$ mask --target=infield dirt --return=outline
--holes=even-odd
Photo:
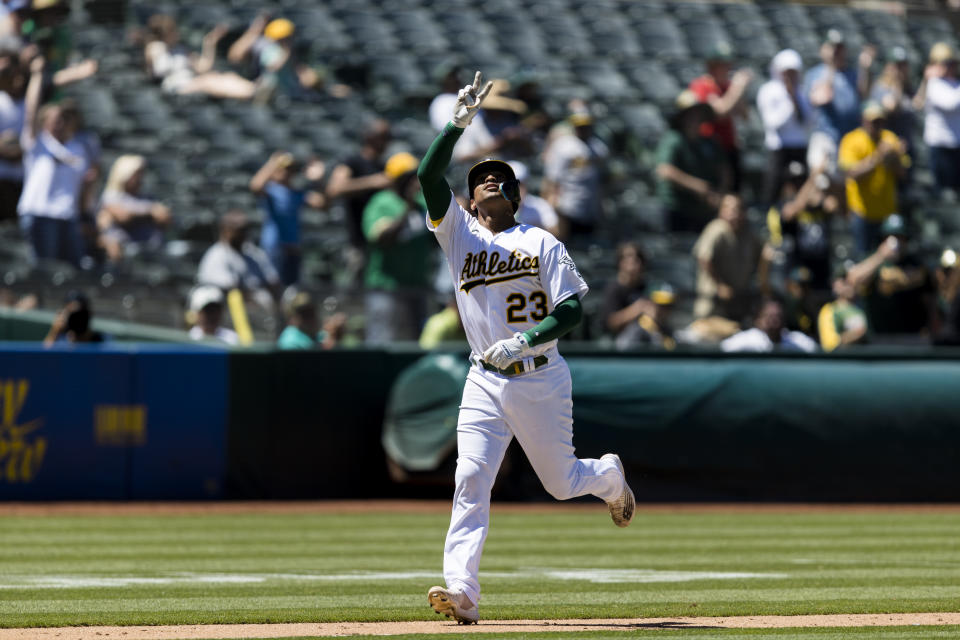
[[[441,621],[268,624],[101,627],[74,627],[15,629],[0,629],[0,640],[102,640],[107,637],[128,640],[167,640],[267,638],[284,638],[304,636],[339,636],[360,635],[383,636],[407,634],[444,634],[573,631],[629,631],[643,629],[799,628],[822,627],[847,627],[960,625],[960,613],[948,613],[815,615],[801,616],[774,616],[608,619],[541,620],[489,620],[477,625],[463,626]]]

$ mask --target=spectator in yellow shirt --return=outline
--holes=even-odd
[[[897,210],[897,181],[905,172],[910,163],[904,143],[892,132],[884,128],[886,113],[881,105],[873,101],[868,101],[862,111],[862,126],[847,134],[842,138],[839,149],[839,165],[846,175],[847,204],[850,211],[854,214],[851,218],[851,228],[857,253],[861,256],[867,255],[878,246],[880,239],[880,226],[889,215]]]
[[[466,337],[462,322],[457,307],[455,298],[452,294],[446,306],[427,320],[419,338],[419,346],[424,349],[435,349],[447,343],[456,342],[462,342],[466,347]]]

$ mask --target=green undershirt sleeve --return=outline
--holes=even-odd
[[[554,310],[539,324],[523,333],[530,346],[536,346],[559,338],[575,328],[581,323],[583,313],[581,303],[576,295],[566,299],[556,306]]]
[[[442,220],[449,206],[451,194],[451,189],[444,176],[451,160],[454,147],[464,130],[448,123],[430,146],[423,158],[418,169],[418,176],[430,218],[435,222]]]

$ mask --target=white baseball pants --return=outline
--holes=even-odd
[[[554,351],[546,365],[532,372],[509,378],[472,366],[467,378],[458,419],[458,455],[452,515],[444,550],[444,577],[448,589],[465,593],[475,605],[481,597],[478,576],[480,559],[489,524],[491,490],[504,455],[513,437],[517,439],[546,490],[560,501],[590,493],[608,502],[620,496],[623,479],[615,463],[605,460],[576,458],[572,441],[572,388],[569,370],[564,360]]]

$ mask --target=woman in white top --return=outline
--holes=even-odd
[[[914,104],[925,102],[924,141],[929,148],[931,169],[938,187],[960,190],[960,78],[956,54],[948,44],[940,42],[932,46],[929,58],[930,63],[925,71],[924,80]]]
[[[21,227],[31,241],[36,258],[65,260],[78,267],[83,253],[83,243],[79,228],[79,215],[83,191],[96,177],[88,150],[77,134],[79,119],[68,117],[63,106],[58,104],[48,104],[39,109],[45,60],[39,56],[31,64],[31,74],[25,98],[25,124],[21,139],[25,174],[23,190],[18,205]]]
[[[100,232],[100,242],[111,262],[120,262],[127,247],[141,245],[151,249],[159,248],[163,241],[163,230],[171,221],[170,209],[159,202],[141,197],[140,190],[146,166],[145,157],[138,155],[123,155],[116,159],[111,169],[101,199],[100,208],[97,214],[97,225]]]
[[[771,79],[762,85],[757,95],[757,106],[765,131],[765,144],[770,154],[764,186],[764,199],[767,204],[773,204],[780,196],[780,192],[786,177],[786,168],[794,161],[805,166],[809,134],[810,108],[799,89],[800,80],[803,69],[802,57],[794,50],[786,49],[779,52],[772,60],[770,66]]]
[[[151,17],[148,22],[149,40],[145,46],[144,52],[147,68],[152,77],[161,81],[161,88],[168,93],[183,94],[202,93],[213,97],[244,100],[252,99],[256,91],[255,83],[233,72],[219,72],[213,70],[217,44],[227,31],[226,25],[218,25],[203,37],[202,52],[199,57],[187,50],[180,42],[178,28],[173,18],[167,15],[158,14]]]

